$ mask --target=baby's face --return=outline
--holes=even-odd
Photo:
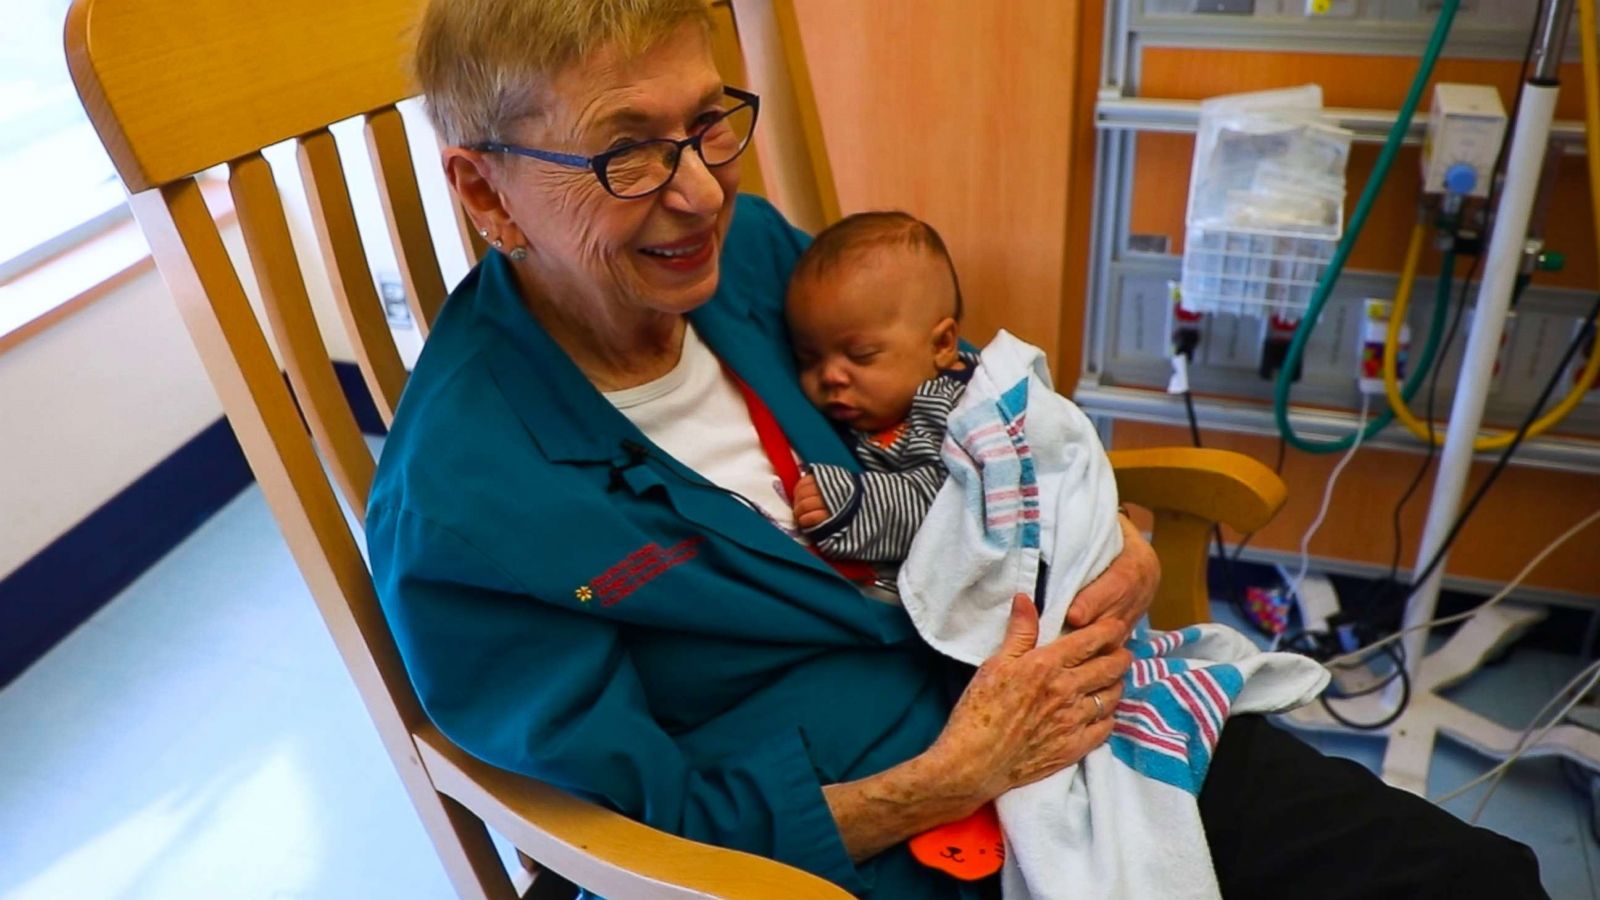
[[[897,425],[907,417],[916,387],[956,363],[957,355],[953,288],[947,264],[930,254],[909,248],[888,248],[863,261],[843,264],[823,275],[799,278],[789,286],[787,314],[803,391],[809,400],[830,418],[861,432],[878,432]]]

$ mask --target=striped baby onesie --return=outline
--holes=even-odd
[[[965,369],[945,371],[918,386],[907,418],[885,443],[873,435],[853,432],[853,452],[865,471],[856,473],[839,466],[819,464],[809,467],[831,516],[819,525],[804,531],[826,558],[864,561],[878,564],[878,587],[897,594],[896,572],[928,510],[948,474],[941,455],[949,414],[960,398],[979,359],[976,353],[961,353]]]

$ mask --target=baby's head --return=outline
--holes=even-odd
[[[903,212],[870,212],[851,215],[819,233],[797,264],[788,288],[786,311],[803,390],[809,400],[831,418],[857,431],[878,432],[905,420],[917,387],[943,370],[958,366],[958,325],[963,305],[954,267],[944,243],[932,227]]]

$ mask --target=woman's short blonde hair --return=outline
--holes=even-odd
[[[706,0],[430,0],[420,25],[414,68],[432,121],[447,145],[461,145],[504,138],[503,130],[514,120],[537,113],[538,90],[566,67],[605,47],[616,46],[626,55],[638,54],[686,23],[697,23],[709,30],[711,19]]]

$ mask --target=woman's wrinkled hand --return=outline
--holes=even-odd
[[[952,712],[945,729],[930,751],[949,783],[968,793],[975,808],[1011,788],[1037,781],[1077,761],[1109,738],[1113,726],[1112,713],[1122,694],[1122,677],[1131,665],[1132,655],[1122,647],[1122,626],[1110,617],[1037,648],[1038,615],[1030,599],[1020,594],[1014,598],[1007,634],[999,651],[978,670]]]
[[[1079,592],[1069,608],[1065,623],[1069,628],[1078,629],[1108,620],[1118,623],[1121,629],[1119,643],[1129,636],[1134,626],[1147,612],[1153,600],[1160,577],[1160,564],[1151,545],[1126,517],[1119,515],[1118,520],[1123,532],[1124,546],[1121,553],[1102,574]]]

